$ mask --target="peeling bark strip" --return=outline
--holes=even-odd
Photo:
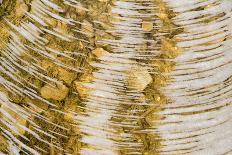
[[[207,154],[218,155],[231,153],[232,136],[231,95],[231,77],[232,73],[231,66],[232,58],[230,53],[231,43],[231,17],[232,1],[226,0],[91,0],[0,0],[0,154],[48,154],[119,155],[140,155]]]
[[[167,74],[174,68],[175,64],[172,60],[178,55],[182,53],[182,49],[176,46],[175,35],[180,34],[183,30],[172,22],[172,18],[175,17],[175,13],[168,9],[164,2],[158,1],[117,1],[113,3],[112,8],[108,14],[111,19],[110,23],[111,27],[106,30],[113,34],[114,39],[101,38],[100,42],[107,45],[103,48],[95,48],[92,52],[96,59],[91,64],[95,69],[91,74],[91,81],[81,84],[86,91],[84,98],[84,105],[85,113],[76,117],[76,121],[80,122],[81,140],[83,146],[80,150],[81,154],[139,154],[159,154],[161,145],[161,137],[156,132],[156,128],[158,120],[163,118],[156,114],[161,110],[159,105],[166,104],[166,98],[159,89],[165,85],[168,78]]]
[[[193,155],[206,154],[218,155],[231,154],[232,134],[231,95],[232,91],[231,78],[232,72],[231,68],[232,64],[231,47],[231,17],[232,1],[224,0],[211,0],[207,1],[195,0],[184,0],[178,3],[178,0],[165,0],[165,3],[173,9],[177,14],[173,21],[185,30],[182,33],[176,36],[178,46],[184,49],[184,53],[175,59],[176,65],[175,70],[170,73],[171,79],[168,86],[162,89],[165,95],[170,98],[169,103],[163,107],[163,110],[158,113],[167,119],[159,121],[161,125],[157,126],[158,131],[164,140],[162,144],[161,154],[189,154]]]

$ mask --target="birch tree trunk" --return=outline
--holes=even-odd
[[[227,0],[64,0],[0,0],[0,146],[0,154],[44,154],[55,155],[59,154],[86,155],[180,155],[184,154],[195,155],[227,155],[232,154],[232,83],[232,58],[231,52],[232,15],[232,1]]]

